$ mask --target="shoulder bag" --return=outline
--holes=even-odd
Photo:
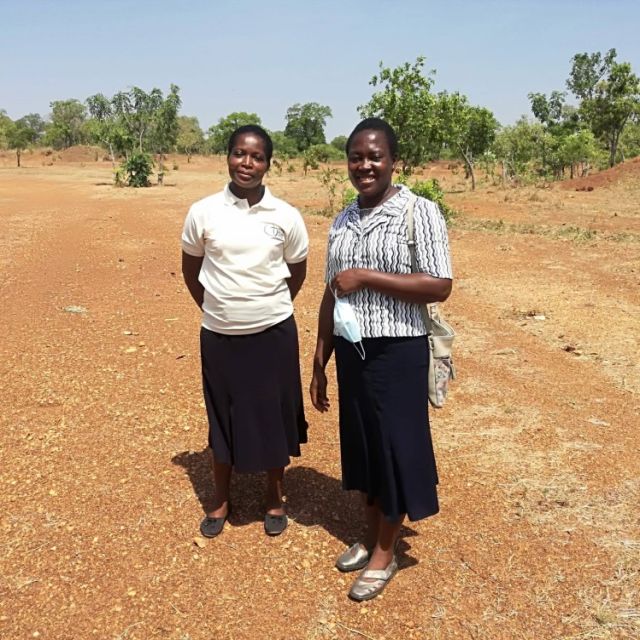
[[[441,408],[444,404],[447,394],[449,381],[455,378],[455,370],[452,357],[452,345],[456,334],[452,327],[446,322],[439,312],[437,303],[429,303],[421,306],[421,310],[427,332],[429,351],[428,390],[428,398],[431,405],[435,408]],[[417,197],[410,192],[406,215],[408,244],[411,257],[411,272],[418,272],[416,257],[413,214]]]

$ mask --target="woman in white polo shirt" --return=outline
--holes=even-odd
[[[321,303],[310,399],[318,411],[328,410],[326,365],[335,348],[337,372],[343,488],[362,492],[368,529],[361,539],[339,557],[336,565],[342,572],[363,569],[348,592],[353,600],[367,600],[378,595],[398,569],[394,548],[404,519],[419,520],[438,512],[436,464],[429,430],[427,384],[428,352],[425,327],[420,308],[424,303],[442,301],[449,296],[452,284],[446,224],[436,204],[423,198],[417,198],[414,211],[415,249],[418,272],[413,273],[407,235],[406,212],[410,191],[405,187],[392,184],[398,145],[395,132],[385,121],[373,117],[358,124],[347,141],[348,172],[359,198],[336,217],[329,233],[325,295]],[[362,339],[354,345],[334,327],[335,297],[350,304]]]
[[[215,505],[200,524],[201,533],[209,538],[219,534],[231,510],[230,493],[231,472],[266,472],[266,512],[264,525],[267,535],[278,535],[287,527],[287,520],[282,501],[282,477],[291,456],[300,456],[300,444],[306,442],[307,425],[304,414],[300,377],[298,339],[292,304],[305,279],[308,236],[299,211],[273,195],[261,182],[269,167],[273,149],[270,137],[260,126],[248,125],[236,129],[228,143],[228,169],[231,180],[224,190],[192,204],[185,221],[182,236],[182,272],[190,294],[203,313],[201,332],[201,355],[204,395],[209,424],[209,443],[214,457]]]

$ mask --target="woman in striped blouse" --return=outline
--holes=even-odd
[[[429,428],[427,388],[428,349],[421,305],[446,300],[451,292],[452,278],[446,225],[436,203],[418,197],[414,211],[415,247],[417,271],[413,273],[407,237],[406,211],[410,190],[391,182],[397,159],[397,136],[389,124],[377,118],[368,118],[357,125],[349,137],[346,147],[349,177],[359,196],[336,217],[328,237],[326,287],[319,313],[317,344],[314,358],[311,397],[314,407],[324,413],[329,407],[325,368],[335,348],[337,371],[343,489],[361,491],[368,529],[361,539],[339,557],[336,565],[342,572],[363,569],[349,591],[350,597],[359,601],[377,597],[397,570],[396,543],[404,518],[415,521],[438,513],[436,466]],[[359,336],[334,323],[334,306],[342,310],[346,301],[355,315]]]

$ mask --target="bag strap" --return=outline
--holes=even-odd
[[[411,260],[411,270],[413,274],[418,272],[416,255],[414,225],[414,210],[417,197],[411,190],[409,194],[406,212],[407,236],[408,244]],[[431,320],[434,316],[438,318],[437,303],[421,305],[420,306],[427,333],[431,332]]]

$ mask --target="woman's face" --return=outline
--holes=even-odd
[[[360,132],[353,138],[348,151],[348,172],[351,182],[360,195],[361,205],[367,204],[374,207],[391,186],[392,178],[396,163],[391,154],[386,137],[382,131],[365,130]]]
[[[234,184],[245,190],[255,189],[261,185],[262,179],[269,167],[265,150],[265,146],[262,138],[252,133],[245,133],[237,136],[228,158],[228,168],[230,177]]]

